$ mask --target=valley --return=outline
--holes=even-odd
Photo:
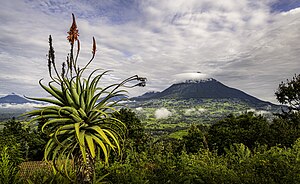
[[[262,115],[268,119],[272,119],[274,117],[273,113],[279,113],[281,109],[280,106],[268,104],[264,106],[258,105],[260,106],[251,105],[239,99],[188,99],[184,100],[168,99],[150,99],[152,100],[129,102],[124,106],[133,110],[142,122],[147,130],[153,135],[172,135],[176,132],[185,132],[189,128],[191,124],[195,124],[210,125],[222,119],[230,114],[237,115],[247,112],[252,112],[258,115]]]

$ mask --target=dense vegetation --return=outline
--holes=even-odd
[[[299,112],[294,112],[282,117],[275,118],[272,122],[268,122],[264,117],[250,113],[246,113],[239,116],[230,115],[209,127],[200,125],[191,125],[187,134],[178,139],[164,136],[157,138],[148,134],[134,112],[128,109],[122,109],[114,115],[127,125],[127,134],[122,146],[122,155],[111,154],[109,166],[98,160],[95,167],[97,179],[106,176],[101,180],[113,183],[300,183],[300,143]],[[31,179],[23,180],[17,174],[17,165],[23,161],[34,160],[43,156],[42,148],[47,138],[38,132],[38,127],[29,127],[26,123],[13,120],[4,122],[4,127],[1,131],[1,147],[2,153],[1,170],[2,182],[9,177],[11,181],[23,183],[29,182],[42,183],[42,181],[69,182],[60,175],[36,170]],[[24,136],[19,136],[15,132],[20,133]]]

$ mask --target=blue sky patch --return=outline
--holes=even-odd
[[[278,0],[277,2],[271,5],[271,8],[272,12],[286,12],[296,8],[299,8],[300,6],[300,0]]]

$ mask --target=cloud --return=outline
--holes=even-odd
[[[261,116],[268,115],[272,115],[272,112],[263,110],[249,109],[245,112],[252,112],[257,115],[263,115]]]
[[[3,110],[7,110],[22,109],[28,111],[34,109],[38,107],[43,107],[48,105],[44,104],[46,105],[40,104],[31,103],[17,104],[4,103],[0,104],[0,110],[1,108],[3,112]]]
[[[139,112],[143,112],[145,110],[141,107],[137,107],[135,110]]]
[[[208,110],[205,109],[203,108],[196,108],[198,109],[194,108],[189,108],[191,109],[185,109],[185,115],[189,116],[190,115],[198,115],[203,113]]]
[[[79,65],[84,65],[89,59],[91,55],[92,36],[95,36],[97,43],[97,55],[90,68],[112,69],[111,78],[107,78],[100,84],[105,85],[116,82],[136,74],[147,77],[148,81],[146,88],[137,88],[129,90],[131,96],[136,96],[148,91],[161,91],[180,78],[190,77],[199,71],[222,82],[227,85],[240,89],[263,100],[275,101],[274,92],[280,82],[300,71],[299,59],[300,39],[300,12],[296,2],[291,7],[283,5],[277,6],[271,6],[278,0],[233,0],[219,1],[199,0],[132,1],[108,1],[86,0],[82,1],[34,0],[13,0],[2,2],[2,7],[0,25],[0,94],[7,94],[13,92],[33,96],[40,96],[44,95],[37,84],[38,79],[47,78],[46,56],[48,48],[48,35],[52,33],[58,65],[64,61],[69,50],[66,34],[71,23],[71,12],[76,14],[82,48],[79,60]],[[278,11],[280,8],[285,11]]]
[[[201,73],[202,72],[198,72],[196,73],[183,73],[175,75],[176,80],[179,81],[194,80],[204,80],[209,78],[209,75]]]
[[[155,115],[156,119],[163,119],[167,118],[172,115],[172,112],[165,108],[159,108],[161,109],[157,109],[155,112]]]

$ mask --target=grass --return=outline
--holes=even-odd
[[[181,130],[174,132],[170,134],[169,135],[170,138],[182,139],[182,137],[188,134],[188,130],[187,129],[185,130]]]

